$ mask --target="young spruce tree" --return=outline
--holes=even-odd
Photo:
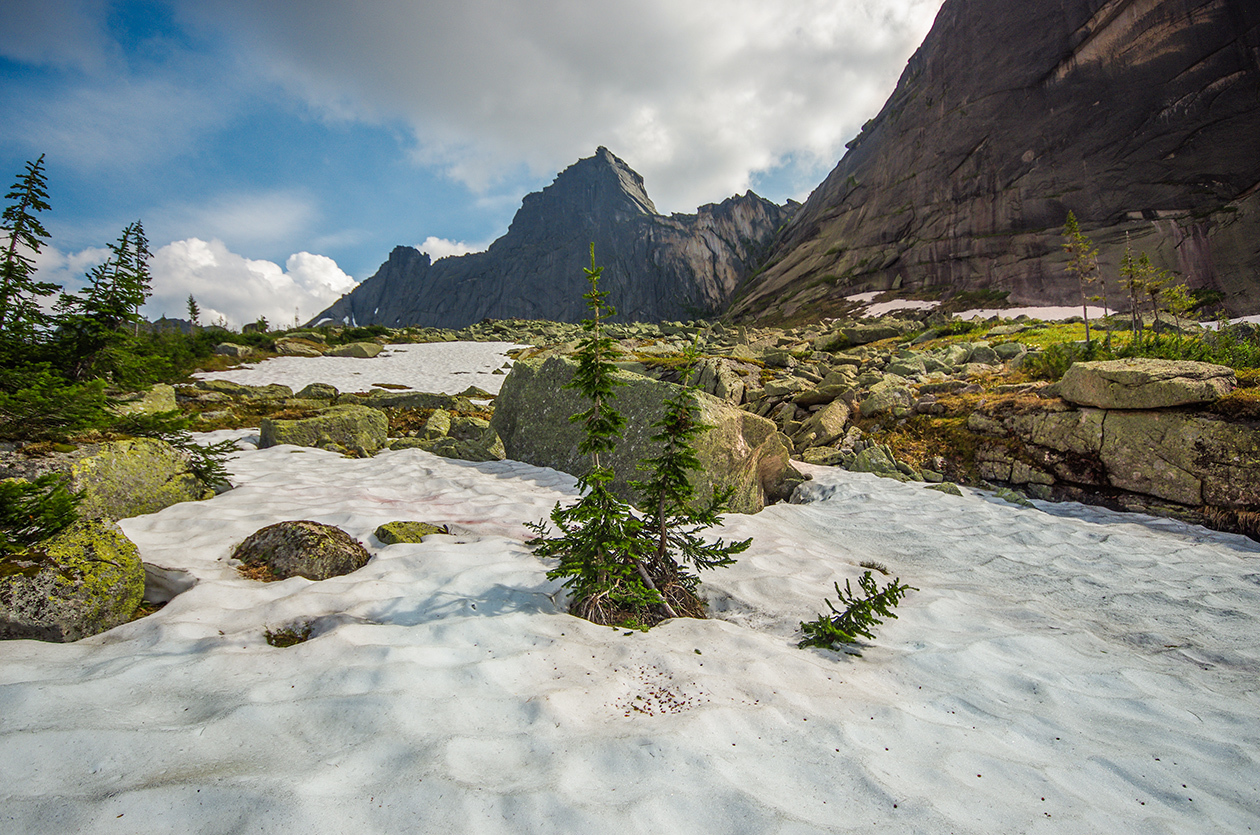
[[[695,397],[687,385],[691,370],[697,358],[697,348],[693,345],[687,355],[682,383],[675,395],[665,402],[665,414],[653,426],[661,430],[650,439],[661,445],[659,455],[641,461],[638,468],[651,474],[651,478],[631,483],[639,493],[645,514],[645,532],[653,541],[646,569],[664,599],[663,606],[670,616],[704,617],[703,605],[694,593],[699,580],[696,571],[733,564],[735,555],[748,549],[751,539],[728,544],[723,541],[707,542],[699,535],[702,530],[721,523],[720,516],[726,509],[733,489],[716,490],[707,504],[695,504],[695,491],[688,474],[701,468],[692,441],[710,427],[700,422]]]
[[[616,312],[606,302],[607,292],[597,288],[603,267],[596,267],[592,243],[590,268],[584,268],[591,289],[584,296],[593,315],[582,323],[586,335],[580,342],[574,379],[568,384],[591,401],[590,408],[569,418],[583,425],[585,434],[578,451],[591,456],[591,469],[577,482],[583,495],[568,508],[557,504],[549,516],[559,535],[549,536],[545,521],[530,525],[537,535],[530,543],[537,555],[559,559],[559,565],[547,573],[550,579],[562,578],[571,595],[570,613],[599,624],[650,625],[652,612],[662,601],[643,565],[651,550],[642,524],[629,506],[612,492],[613,471],[601,462],[600,454],[613,452],[626,420],[612,405],[614,387],[613,340],[604,333],[603,321]]]

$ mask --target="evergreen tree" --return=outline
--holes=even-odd
[[[584,295],[592,316],[583,322],[584,335],[577,353],[578,367],[568,387],[577,390],[592,402],[588,409],[569,418],[583,425],[585,434],[578,451],[591,456],[591,469],[577,482],[583,496],[566,508],[557,503],[549,518],[559,533],[550,537],[545,521],[529,526],[538,535],[529,543],[540,557],[559,558],[559,565],[547,573],[550,579],[563,578],[571,594],[570,613],[601,624],[650,625],[662,600],[642,562],[651,555],[650,542],[640,521],[629,506],[612,493],[613,471],[602,464],[600,454],[613,452],[626,420],[611,404],[617,382],[611,360],[615,343],[604,331],[602,322],[616,312],[606,302],[607,292],[597,288],[603,267],[596,267],[592,243],[590,268],[584,268],[591,290]]]
[[[1087,347],[1091,344],[1088,311],[1088,287],[1095,279],[1099,268],[1097,260],[1098,251],[1087,237],[1081,232],[1079,224],[1073,212],[1069,211],[1063,232],[1064,242],[1062,246],[1070,258],[1065,270],[1077,275],[1080,289]]]
[[[0,231],[7,237],[0,266],[0,336],[7,345],[31,342],[48,319],[40,307],[40,298],[53,294],[59,287],[52,283],[35,281],[33,256],[38,254],[49,236],[36,214],[48,210],[46,181],[43,168],[44,155],[34,162],[26,162],[26,173],[19,177],[4,198],[12,202],[3,211]]]
[[[728,544],[721,540],[710,544],[699,535],[702,530],[721,523],[720,514],[724,512],[733,490],[715,490],[708,504],[694,505],[695,491],[688,474],[702,469],[692,444],[695,437],[710,428],[699,421],[694,395],[687,385],[698,352],[693,344],[687,355],[682,383],[675,395],[667,400],[663,417],[652,425],[661,431],[650,439],[661,445],[659,454],[641,462],[638,468],[651,473],[651,478],[631,483],[641,496],[641,505],[646,511],[645,532],[654,542],[647,570],[664,598],[669,616],[703,617],[703,606],[694,594],[699,579],[695,571],[733,564],[734,555],[748,549],[751,539]]]
[[[199,325],[200,308],[193,295],[189,294],[187,302],[187,309],[192,328],[195,330]]]
[[[820,615],[815,621],[799,624],[804,637],[797,645],[801,648],[811,647],[838,649],[844,644],[856,642],[859,637],[874,639],[873,627],[882,623],[881,617],[897,618],[892,610],[908,590],[917,590],[896,580],[880,590],[869,569],[859,579],[860,595],[854,593],[847,578],[845,588],[841,590],[837,581],[834,585],[842,610],[838,609],[828,600],[824,600],[832,614]]]
[[[111,253],[106,262],[89,270],[87,287],[78,294],[63,294],[58,303],[59,323],[58,337],[69,374],[74,379],[84,379],[114,372],[129,339],[138,335],[139,309],[150,293],[151,275],[148,262],[151,256],[141,221],[126,226],[117,241],[107,245]]]

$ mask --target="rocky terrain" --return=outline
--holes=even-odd
[[[929,35],[910,61],[887,104],[849,144],[849,150],[780,236],[765,268],[739,295],[731,311],[743,321],[804,321],[835,313],[848,293],[893,289],[937,295],[984,290],[1021,303],[1080,302],[1076,279],[1063,271],[1060,232],[1070,210],[1100,249],[1103,268],[1113,279],[1126,240],[1192,287],[1219,291],[1235,315],[1260,311],[1260,156],[1256,152],[1260,126],[1260,5],[1242,0],[1115,0],[1012,4],[995,0],[946,0]]]
[[[795,205],[779,206],[750,192],[699,208],[696,214],[659,215],[639,175],[603,147],[566,169],[542,192],[526,195],[507,232],[484,252],[436,260],[410,247],[398,246],[375,274],[310,321],[364,325],[461,327],[483,319],[516,317],[576,322],[585,316],[583,267],[590,265],[589,247],[592,242],[611,289],[610,302],[629,320],[657,321],[706,315],[723,309],[736,287],[758,266],[773,236],[790,217]]]

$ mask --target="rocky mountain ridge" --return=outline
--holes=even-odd
[[[695,214],[660,215],[646,191],[642,177],[604,147],[566,169],[543,191],[527,195],[506,233],[483,252],[435,260],[411,247],[398,246],[375,274],[311,320],[312,325],[324,322],[391,326],[460,327],[488,318],[530,318],[577,322],[587,314],[582,294],[588,290],[582,268],[589,265],[589,244],[594,241],[597,263],[604,266],[605,288],[623,321],[660,321],[705,315],[722,309],[737,286],[756,268],[772,238],[794,212],[795,205],[780,206],[751,192],[699,208]]]
[[[999,0],[946,0],[924,45],[911,58],[892,96],[777,240],[765,270],[741,292],[731,311],[739,320],[808,320],[840,310],[845,294],[894,289],[935,294],[987,289],[1023,304],[1079,302],[1075,278],[1064,271],[1060,232],[1070,210],[1100,248],[1103,269],[1113,277],[1126,240],[1191,286],[1220,291],[1234,314],[1260,311],[1260,17],[1260,5],[1244,0],[1064,0],[1014,5]]]

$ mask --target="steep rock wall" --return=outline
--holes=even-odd
[[[844,295],[871,290],[996,290],[1024,303],[1066,303],[1080,300],[1074,279],[1063,271],[1060,231],[1070,209],[1100,248],[1103,267],[1113,278],[1126,239],[1192,286],[1221,290],[1233,312],[1260,312],[1260,6],[1251,0],[1058,0],[1013,4],[1000,0],[946,0],[929,35],[910,61],[886,106],[849,145],[849,151],[787,227],[763,272],[741,290],[732,311],[737,318],[772,320],[826,314]]]

